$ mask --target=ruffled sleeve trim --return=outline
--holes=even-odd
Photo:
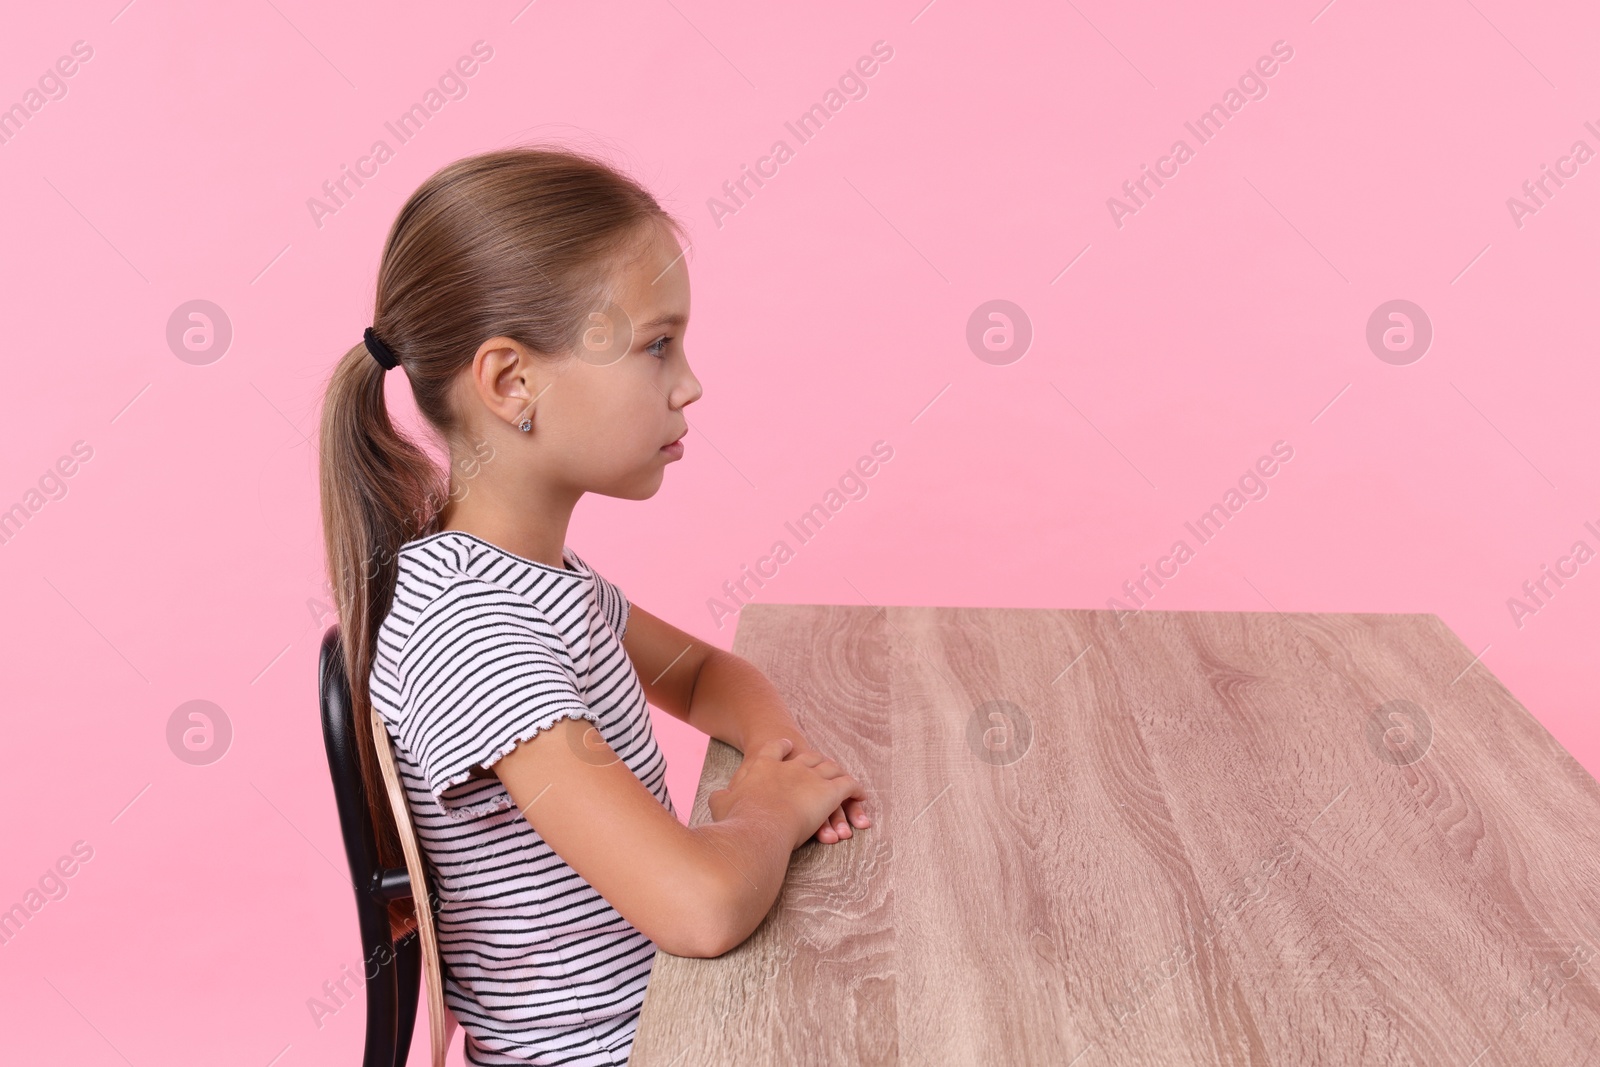
[[[515,807],[515,802],[498,778],[478,780],[498,792],[486,799],[465,804],[447,803],[443,795],[448,790],[472,778],[472,769],[480,765],[487,769],[511,752],[520,744],[533,738],[563,720],[574,718],[588,719],[598,731],[601,725],[597,713],[587,706],[561,707],[554,714],[531,723],[517,731],[498,748],[478,763],[471,764],[429,789],[435,800],[447,815],[458,820],[472,818]]]

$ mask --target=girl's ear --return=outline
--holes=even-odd
[[[548,387],[541,385],[540,379],[549,373],[548,367],[537,356],[512,339],[503,336],[487,339],[479,348],[465,373],[470,377],[471,394],[495,416],[520,429],[522,423],[531,419],[539,392]]]

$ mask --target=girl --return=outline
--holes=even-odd
[[[465,1061],[480,1064],[626,1064],[657,946],[677,955],[715,957],[747,938],[773,905],[792,851],[812,838],[832,844],[869,824],[859,783],[806,742],[772,684],[746,660],[705,644],[636,606],[564,542],[573,508],[585,492],[642,500],[658,491],[668,464],[682,457],[686,407],[702,394],[684,353],[690,291],[676,222],[642,187],[595,158],[557,149],[519,148],[458,160],[433,175],[407,200],[389,232],[380,266],[373,325],[333,371],[322,414],[320,479],[327,559],[336,594],[364,776],[385,865],[403,864],[368,728],[373,707],[385,722],[435,892],[445,1000],[465,1029]],[[746,754],[729,787],[710,795],[711,822],[690,830],[675,817],[646,701]],[[385,404],[385,370],[401,366],[422,416],[451,460],[446,474],[391,423]]]

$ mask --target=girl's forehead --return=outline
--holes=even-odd
[[[680,246],[674,236],[664,227],[654,227],[650,237],[636,245],[631,255],[626,257],[627,272],[648,286],[653,286],[666,282],[673,274],[682,279],[687,280],[686,250]]]
[[[652,328],[656,325],[683,325],[689,313],[689,280],[684,252],[670,235],[664,236],[627,257],[620,265],[615,280],[616,300],[635,318],[638,329]]]

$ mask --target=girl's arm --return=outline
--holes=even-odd
[[[794,756],[816,751],[795,722],[774,685],[759,669],[742,657],[704,643],[633,604],[623,644],[640,677],[647,701],[707,734],[739,749],[746,757],[777,737],[790,739]],[[870,826],[862,800],[849,800],[826,820],[816,834],[823,843],[833,843],[851,835],[850,826]]]
[[[703,732],[747,753],[778,737],[789,737],[797,752],[810,747],[775,688],[760,670],[740,656],[707,644],[636,605],[631,605],[623,644],[641,680],[648,702]]]
[[[716,957],[744,940],[769,911],[779,891],[793,850],[805,841],[826,812],[860,791],[856,782],[831,763],[784,759],[785,747],[775,742],[747,761],[716,805],[718,820],[692,829],[680,824],[602,740],[592,745],[587,734],[594,728],[585,718],[560,719],[491,764],[521,813],[548,845],[635,927],[665,951],[680,956]]]

